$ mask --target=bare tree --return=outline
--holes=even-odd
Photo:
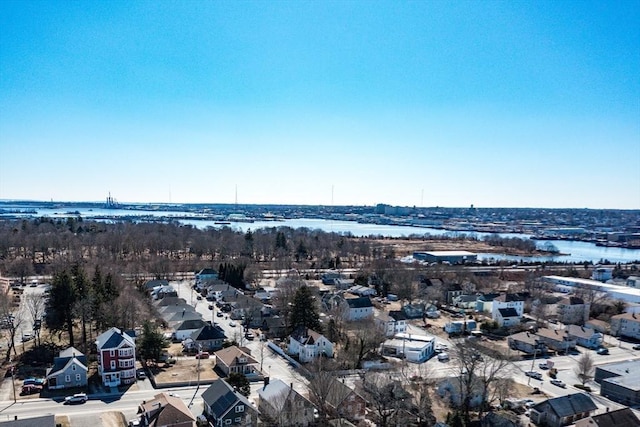
[[[582,385],[585,385],[589,380],[593,378],[594,366],[594,361],[590,353],[585,353],[577,360],[577,365],[574,371],[581,382]]]
[[[346,341],[344,348],[346,359],[353,362],[353,368],[360,368],[363,360],[368,354],[377,352],[380,345],[385,340],[385,334],[381,327],[372,324],[371,320],[364,319],[356,322],[351,322],[348,326],[349,329],[347,333]]]
[[[25,296],[24,305],[27,311],[31,318],[32,322],[34,326],[36,345],[40,345],[40,329],[41,319],[43,315],[45,307],[45,297],[43,293],[37,293],[33,292],[35,293],[30,293]]]
[[[309,391],[309,399],[318,409],[320,418],[324,420],[333,415],[331,412],[331,408],[328,403],[328,399],[332,391],[333,384],[336,380],[336,376],[333,368],[335,367],[333,361],[320,357],[305,366],[311,374],[308,387]]]
[[[381,427],[396,425],[401,411],[407,411],[411,409],[412,405],[412,395],[402,386],[401,382],[384,373],[378,373],[368,372],[362,377],[361,388],[363,393],[367,400],[371,405],[377,425]],[[404,421],[401,425],[406,425]]]
[[[15,347],[15,337],[17,332],[24,321],[24,313],[22,309],[19,305],[19,303],[14,302],[14,296],[7,294],[0,294],[0,322],[2,322],[2,326],[6,328],[8,332],[8,337],[6,358],[7,362],[11,357],[11,353],[13,350],[14,356],[17,355]],[[14,306],[18,303],[18,307]]]

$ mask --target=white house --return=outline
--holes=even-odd
[[[382,329],[387,337],[391,337],[398,333],[404,333],[407,329],[407,319],[403,312],[399,311],[393,311],[387,314],[383,311],[375,310],[374,317],[376,325]]]
[[[373,305],[368,295],[363,297],[353,298],[347,298],[346,301],[349,307],[348,318],[351,321],[365,319],[373,316]]]
[[[524,312],[524,298],[517,294],[510,294],[504,293],[493,299],[492,306],[491,304],[492,312],[492,319],[497,321],[498,311],[499,309],[512,308],[514,309],[519,317],[522,317]]]
[[[585,302],[580,298],[572,296],[563,299],[557,303],[557,313],[559,321],[565,324],[584,325],[589,320],[590,304]]]
[[[297,355],[300,362],[304,363],[308,362],[322,355],[329,357],[333,357],[334,352],[333,347],[333,343],[321,334],[307,328],[298,328],[289,336],[289,343],[287,351],[288,355]]]
[[[521,317],[514,308],[501,308],[497,310],[496,315],[494,319],[500,327],[511,327],[519,324]]]
[[[617,315],[611,317],[610,321],[611,327],[611,334],[615,336],[623,336],[638,339],[640,339],[640,314],[634,313],[625,313]]]

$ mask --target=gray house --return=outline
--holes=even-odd
[[[59,389],[83,387],[87,387],[87,360],[85,355],[73,347],[69,347],[59,353],[59,356],[54,359],[53,366],[47,370],[46,377],[47,384],[49,389]]]
[[[209,387],[202,395],[204,405],[204,413],[209,421],[215,426],[246,426],[248,427],[257,425],[258,411],[245,396],[236,391],[224,380],[218,379],[212,383]]]
[[[590,416],[597,408],[591,399],[587,394],[578,393],[568,395],[546,400],[532,407],[530,413],[530,418],[535,424],[551,427],[561,427],[567,425],[574,424],[576,421]]]
[[[603,335],[595,330],[590,328],[587,328],[583,326],[573,325],[567,325],[567,330],[569,339],[575,339],[578,346],[579,345],[588,348],[593,349],[597,348],[601,346],[603,342]]]

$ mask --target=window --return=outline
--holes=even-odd
[[[115,350],[110,350],[110,357],[115,357]]]
[[[115,360],[111,360],[110,364],[110,368],[113,369],[117,368],[116,367],[116,365]]]
[[[243,420],[242,419],[241,417],[237,417],[236,419],[235,417],[235,422],[238,423],[239,423]]]
[[[66,375],[65,378],[65,382],[70,382],[71,378],[70,375]]]
[[[76,369],[76,365],[72,365],[72,370],[75,371]]]
[[[81,376],[80,374],[76,374],[76,381],[81,381]]]
[[[244,405],[238,405],[237,407],[236,405],[235,412],[237,413],[244,412]]]
[[[226,426],[227,425],[231,424],[231,419],[226,419],[225,422]]]

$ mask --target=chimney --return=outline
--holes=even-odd
[[[265,376],[263,380],[263,390],[266,389],[266,386],[269,385],[270,378],[267,376]]]

